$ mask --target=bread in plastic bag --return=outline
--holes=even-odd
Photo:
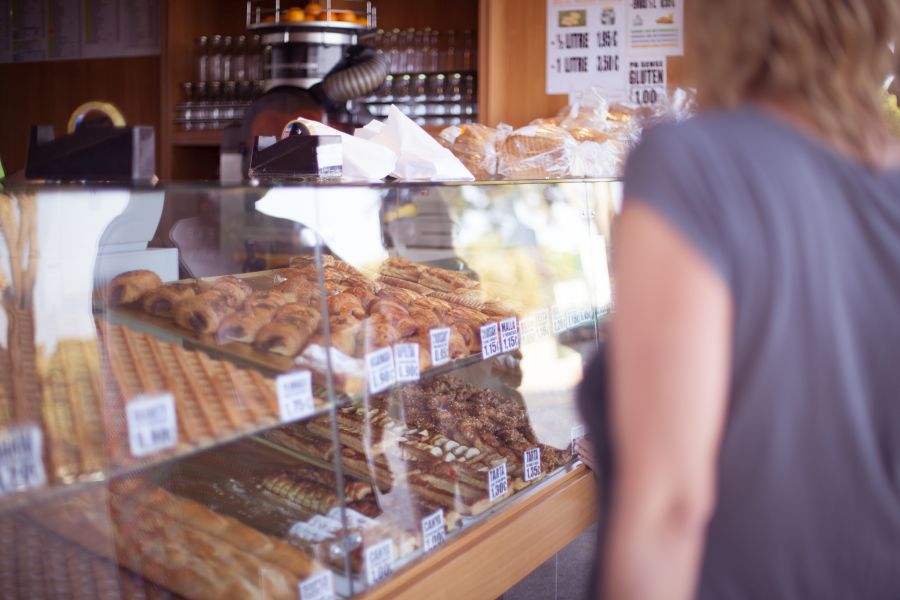
[[[498,174],[503,177],[514,179],[545,178],[561,178],[569,175],[573,158],[573,153],[578,142],[567,130],[554,125],[531,125],[512,131],[500,145],[499,153]]]
[[[478,179],[488,179],[496,176],[498,167],[498,147],[513,129],[509,125],[501,124],[496,128],[474,123],[469,125],[448,127],[439,134],[439,139],[472,173]]]

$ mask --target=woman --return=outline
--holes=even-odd
[[[616,231],[616,307],[609,347],[613,479],[603,534],[601,596],[614,599],[751,598],[900,598],[900,148],[888,132],[881,87],[893,63],[888,44],[900,39],[899,0],[689,0],[689,35],[696,43],[700,116],[649,132],[630,158],[625,175],[626,203]],[[603,393],[587,379],[584,392],[589,401]]]

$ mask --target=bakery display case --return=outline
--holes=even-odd
[[[0,192],[0,315],[0,526],[8,543],[0,554],[0,597],[183,597],[187,598],[496,597],[592,523],[593,483],[570,449],[582,431],[573,398],[584,365],[599,343],[611,296],[608,262],[609,227],[622,191],[614,179],[534,182],[455,184],[400,183],[238,187],[190,185],[138,188],[17,185]]]

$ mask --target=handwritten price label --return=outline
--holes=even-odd
[[[512,317],[499,322],[501,350],[505,353],[519,348],[519,338],[518,323],[516,317]]]
[[[431,354],[431,362],[433,366],[439,366],[450,362],[449,347],[449,342],[451,331],[448,327],[429,330]]]
[[[395,383],[395,368],[392,348],[388,347],[367,353],[365,358],[366,362],[368,377],[369,389],[371,393],[378,393],[387,389]]]
[[[498,328],[496,323],[491,323],[486,325],[481,326],[480,331],[481,336],[482,352],[483,358],[488,358],[500,354],[501,348]]]
[[[178,441],[178,432],[174,397],[170,392],[152,395],[139,395],[126,404],[126,416],[131,454],[136,457],[144,457],[176,446]]]
[[[281,422],[294,421],[306,417],[313,413],[315,408],[312,387],[312,379],[310,371],[299,371],[279,375],[276,380],[276,386]]]
[[[46,485],[46,475],[43,464],[42,455],[42,430],[33,424],[6,429],[0,433],[0,496],[27,489]]]
[[[541,469],[540,448],[534,447],[525,451],[523,463],[524,465],[524,477],[525,481],[531,481],[541,477]]]
[[[335,600],[333,579],[331,571],[326,570],[315,574],[307,578],[299,583],[300,600]]]
[[[418,381],[420,377],[419,346],[417,343],[404,343],[394,345],[394,358],[396,369],[396,380],[399,382],[411,382]]]
[[[394,555],[393,540],[385,540],[365,549],[366,577],[368,585],[373,585],[385,579],[393,573]]]
[[[489,501],[492,502],[506,495],[509,491],[506,464],[505,462],[489,470],[488,475],[488,481]]]
[[[423,545],[425,553],[440,545],[445,541],[446,533],[446,529],[443,510],[439,510],[434,513],[422,519],[421,524],[423,539]]]

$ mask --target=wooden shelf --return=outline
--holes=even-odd
[[[594,524],[596,507],[594,474],[581,465],[557,479],[537,489],[531,494],[513,503],[447,542],[437,551],[404,568],[382,585],[361,596],[361,600],[418,600],[422,598],[458,598],[494,600]]]
[[[176,129],[172,134],[172,142],[174,146],[183,146],[187,147],[194,146],[211,146],[218,147],[221,143],[223,133],[220,129],[198,130],[180,130]]]

